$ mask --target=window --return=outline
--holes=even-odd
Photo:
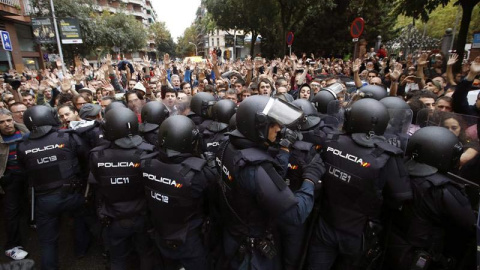
[[[27,25],[15,24],[15,27],[19,44],[20,44],[20,49],[21,51],[30,52],[35,52],[36,50],[36,44],[35,44],[32,32],[31,26]]]
[[[220,40],[221,39],[217,38],[217,47],[220,47]]]
[[[215,46],[214,42],[214,38],[212,38],[212,46],[214,47]]]

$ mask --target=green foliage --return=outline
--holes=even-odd
[[[155,22],[154,24],[150,25],[149,29],[149,33],[155,42],[159,55],[162,55],[166,53],[173,56],[175,54],[175,50],[176,44],[175,44],[171,35],[164,22]]]
[[[177,41],[176,52],[177,57],[183,57],[194,56],[195,54],[195,46],[189,43],[190,42],[195,43],[193,44],[198,44],[196,27],[193,23],[191,26],[186,29],[185,30],[183,36],[179,37]]]
[[[454,6],[454,2],[450,2],[446,7],[438,6],[429,16],[429,20],[425,23],[420,21],[415,23],[415,27],[422,32],[426,29],[426,35],[436,38],[442,38],[447,28],[451,28],[454,29],[457,12],[460,11],[459,16],[461,17],[463,12],[460,6]],[[480,6],[476,5],[472,13],[472,18],[470,22],[468,34],[467,38],[467,42],[471,42],[473,38],[473,31],[480,31]],[[396,29],[400,29],[407,26],[412,23],[412,18],[400,15],[395,26]],[[457,25],[455,36],[457,36],[459,31],[459,25]]]
[[[67,45],[63,45],[63,50],[66,57],[72,60],[74,54],[88,55],[97,50],[108,51],[114,46],[120,47],[122,51],[132,51],[142,49],[146,47],[147,34],[142,23],[136,20],[134,16],[130,16],[121,12],[113,14],[105,12],[100,15],[95,11],[94,6],[96,1],[90,0],[54,0],[55,14],[57,18],[68,17],[78,18],[79,23],[82,34],[83,44]],[[46,0],[31,0],[33,6],[37,7],[35,16],[50,16],[50,2]],[[52,45],[50,49],[55,52],[56,45]]]
[[[135,19],[135,17],[124,13],[109,14],[108,12],[104,12],[99,16],[95,17],[95,23],[101,37],[101,45],[105,47],[117,47],[121,49],[121,51],[133,51],[145,48],[147,37],[147,32],[144,28],[143,24]]]
[[[400,15],[400,14],[416,19],[420,19],[423,21],[427,21],[429,17],[429,14],[439,6],[445,7],[451,0],[395,0],[395,7],[392,13],[395,17],[395,15]]]
[[[98,47],[101,43],[99,33],[96,27],[95,21],[93,20],[94,16],[93,0],[54,0],[55,14],[57,18],[68,17],[73,17],[78,19],[82,34],[83,44],[73,45],[68,45],[70,50],[66,50],[67,52],[86,53]],[[42,0],[31,0],[33,6],[38,7],[34,10],[38,13],[31,14],[33,16],[50,16],[51,11],[50,1]],[[49,46],[54,50],[56,50],[56,45]]]

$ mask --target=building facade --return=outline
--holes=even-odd
[[[152,1],[159,1],[157,0],[96,0],[97,4],[96,9],[99,13],[106,11],[108,11],[112,13],[123,12],[128,15],[134,16],[138,21],[143,23],[144,27],[147,28],[153,23],[157,22],[157,15],[152,5]],[[148,44],[144,50],[137,52],[123,54],[126,59],[132,59],[135,61],[140,61],[145,54],[149,54],[149,58],[155,58],[156,49],[155,44],[152,37],[147,42]]]
[[[245,33],[240,30],[232,30],[226,31],[218,29],[211,30],[203,29],[201,22],[208,12],[205,6],[201,5],[198,9],[196,15],[196,21],[198,35],[197,38],[197,44],[199,55],[206,57],[215,50],[220,50],[222,59],[231,59],[244,58],[250,54],[251,37],[251,33]],[[260,49],[261,37],[258,37],[255,42],[254,55],[260,53]]]
[[[32,31],[30,14],[32,11],[32,7],[29,0],[0,0],[0,30],[8,32],[10,36],[12,51],[10,52],[4,50],[2,46],[0,46],[0,71],[5,72],[12,68],[22,72],[26,66],[32,69],[37,69],[43,66],[43,59],[40,46],[35,43]]]

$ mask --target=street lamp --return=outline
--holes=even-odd
[[[192,42],[189,42],[189,44],[191,44],[195,46],[195,56],[199,55],[198,54],[197,45]]]

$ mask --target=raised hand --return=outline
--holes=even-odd
[[[149,67],[150,65],[150,61],[151,61],[148,56],[149,55],[145,55],[142,60],[143,60],[142,65],[143,63],[143,66]]]
[[[65,76],[63,80],[62,79],[61,88],[62,92],[66,92],[65,93],[71,90],[72,86],[71,84],[71,80],[69,79]]]
[[[478,56],[474,59],[475,60],[471,62],[470,67],[470,71],[468,72],[473,73],[477,75],[480,74],[480,56]]]
[[[217,66],[218,62],[218,57],[216,53],[212,53],[212,64],[215,66]]]
[[[105,63],[107,66],[111,66],[112,64],[112,56],[111,54],[107,54],[105,58]]]
[[[39,81],[34,78],[33,79],[29,81],[30,85],[30,89],[31,89],[35,92],[37,92],[39,89],[39,83],[40,85]]]
[[[418,57],[417,61],[417,65],[422,66],[428,65],[427,64],[428,55],[427,53],[423,53]]]
[[[80,82],[85,80],[85,74],[84,76],[83,71],[81,67],[77,67],[75,71],[74,78],[76,82]]]
[[[355,74],[355,72],[359,72],[361,64],[361,62],[362,62],[360,58],[359,58],[355,59],[355,60],[352,66],[352,70]]]
[[[83,65],[89,67],[90,67],[90,65],[89,61],[85,58],[83,58]]]
[[[390,77],[392,81],[394,81],[398,80],[398,79],[403,72],[403,68],[401,63],[395,63],[393,73],[391,69],[390,72]]]
[[[42,93],[46,90],[47,90],[49,86],[49,82],[46,80],[42,80],[42,81],[39,86],[38,90],[40,90],[38,91]]]
[[[457,62],[458,58],[458,54],[454,53],[452,53],[449,58],[447,62],[448,67],[449,66],[453,65]]]

